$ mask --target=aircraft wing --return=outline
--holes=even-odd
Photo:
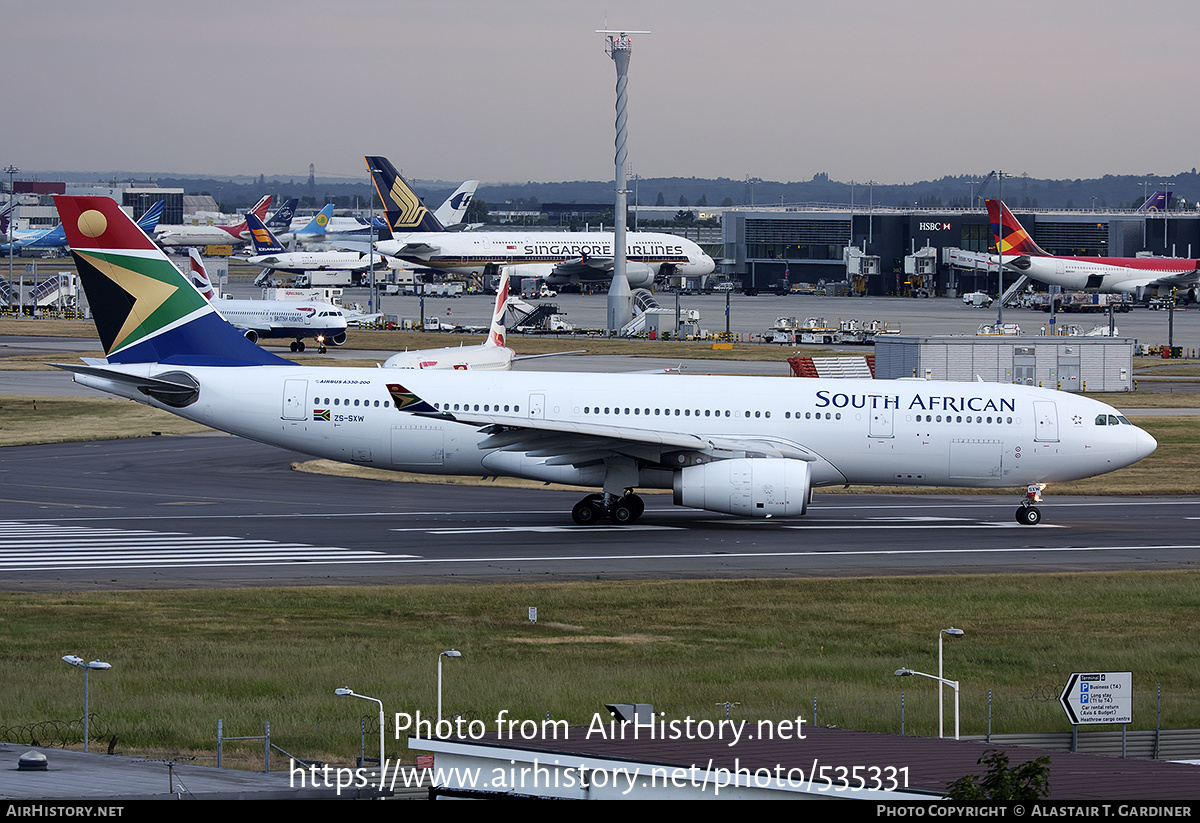
[[[512,359],[514,361],[537,359],[541,358],[564,355],[584,354],[588,350],[575,350],[569,351],[520,355],[514,355]]]
[[[394,256],[406,258],[416,258],[424,260],[428,260],[440,251],[440,247],[424,243],[407,243],[396,252]]]
[[[478,427],[489,436],[479,442],[479,449],[529,453],[544,458],[547,465],[584,465],[600,461],[607,457],[619,455],[651,463],[661,462],[667,453],[680,450],[699,452],[714,460],[750,457],[777,457],[813,462],[820,459],[817,454],[793,442],[780,438],[765,438],[691,435],[657,430],[652,427],[618,426],[469,412],[435,415]]]
[[[1187,286],[1196,285],[1200,280],[1200,269],[1195,269],[1189,272],[1182,272],[1161,277],[1154,280],[1148,284],[1152,286],[1165,287]]]
[[[579,256],[568,260],[564,260],[556,265],[554,269],[554,274],[560,276],[579,276],[603,274],[611,273],[615,264],[614,258],[608,257]]]

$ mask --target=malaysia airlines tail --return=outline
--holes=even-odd
[[[462,222],[479,184],[479,180],[468,180],[461,184],[458,188],[434,213],[434,217],[445,227],[459,229],[464,228]]]
[[[228,323],[111,198],[59,196],[54,200],[110,366],[131,364],[198,365],[295,365],[259,348]],[[98,368],[106,376],[115,378],[122,373]],[[79,372],[87,367],[70,367]]]
[[[392,233],[425,232],[445,232],[445,227],[423,203],[387,158],[380,156],[365,156],[365,160],[370,171],[373,183],[383,204],[388,228]]]
[[[1000,254],[1004,256],[1028,255],[1038,257],[1052,257],[1038,245],[1001,200],[986,199],[986,204],[994,242],[998,243]]]

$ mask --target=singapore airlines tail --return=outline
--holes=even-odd
[[[446,228],[423,203],[387,158],[380,156],[365,156],[365,160],[370,171],[373,183],[383,204],[389,229],[394,233],[421,232],[443,232]]]

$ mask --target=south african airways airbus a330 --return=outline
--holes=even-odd
[[[571,512],[577,524],[634,522],[645,510],[637,488],[672,488],[678,505],[748,517],[804,515],[814,487],[859,484],[1038,489],[1041,484],[1085,478],[1133,464],[1156,449],[1156,441],[1105,403],[1056,391],[1008,384],[757,377],[304,367],[257,348],[227,323],[109,198],[59,197],[58,206],[107,358],[59,367],[75,372],[77,381],[248,438],[334,460],[420,473],[511,476],[596,487]],[[1035,525],[1042,517],[1028,496],[1017,511],[1018,522]]]

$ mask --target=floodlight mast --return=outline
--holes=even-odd
[[[630,34],[648,34],[648,31],[596,30],[606,36],[608,53],[615,63],[617,74],[616,94],[615,187],[616,191],[614,217],[614,263],[612,279],[607,301],[607,320],[606,327],[610,335],[615,334],[632,319],[632,297],[627,277],[626,264],[626,216],[627,190],[626,166],[627,156],[627,102],[628,70],[632,49]]]

